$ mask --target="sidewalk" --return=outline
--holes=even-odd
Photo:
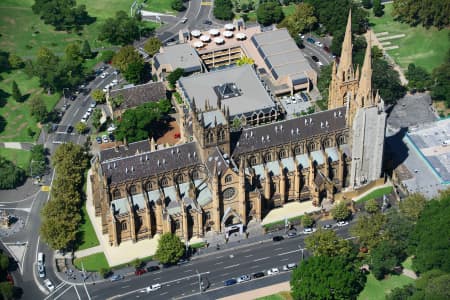
[[[219,300],[226,300],[247,299],[255,299],[275,294],[284,291],[290,291],[290,285],[289,281],[288,281],[277,284],[268,286],[265,287],[245,292],[222,298],[219,298]]]

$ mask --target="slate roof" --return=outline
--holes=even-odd
[[[128,146],[121,145],[116,148],[113,147],[100,151],[99,156],[99,161],[102,163],[113,159],[122,158],[128,157],[136,154],[150,151],[150,141],[146,140],[135,142],[128,144]]]
[[[103,173],[109,179],[112,184],[118,183],[149,176],[164,172],[195,165],[202,163],[200,159],[196,144],[194,141],[189,143],[183,144],[151,152],[150,151],[137,153],[127,157],[117,157],[101,161],[101,165]]]
[[[151,82],[149,83],[135,86],[131,87],[114,90],[110,91],[110,97],[113,98],[121,94],[124,98],[124,102],[117,109],[126,109],[133,108],[147,102],[155,102],[167,98],[165,88],[163,82]]]
[[[299,141],[317,135],[344,129],[346,128],[346,111],[345,107],[335,109],[321,112],[293,119],[287,120],[253,128],[248,128],[243,130],[234,148],[233,153],[234,156],[244,153],[289,143]]]

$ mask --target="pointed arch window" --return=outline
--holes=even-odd
[[[121,222],[121,229],[124,231],[128,230],[127,229],[127,223],[125,222]]]
[[[233,178],[234,177],[230,174],[226,176],[225,179],[225,183],[229,183],[232,182]]]
[[[270,153],[266,153],[264,156],[265,161],[272,161],[272,154]]]
[[[135,185],[131,185],[129,188],[129,191],[130,195],[133,195],[137,194],[137,189]]]
[[[115,189],[113,192],[113,199],[117,199],[121,198],[121,191],[119,189]]]
[[[255,156],[251,156],[249,159],[250,165],[255,166],[257,163],[257,158]]]
[[[214,134],[212,132],[208,132],[206,136],[206,142],[208,143],[212,143],[214,140]]]
[[[311,152],[316,151],[316,146],[314,142],[310,142],[308,145],[308,149],[310,153]]]
[[[147,182],[146,185],[146,189],[147,191],[151,191],[153,188],[153,184],[151,182]]]
[[[297,155],[303,154],[303,146],[298,146],[294,148],[294,154]]]
[[[161,186],[163,187],[167,187],[169,185],[169,181],[167,177],[165,177],[161,179]]]
[[[286,158],[287,154],[286,153],[286,149],[285,151],[284,149],[280,151],[279,154],[280,159]]]

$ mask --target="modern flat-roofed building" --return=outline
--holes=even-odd
[[[156,74],[157,78],[161,80],[165,78],[167,74],[173,71],[178,68],[183,69],[185,73],[194,73],[202,71],[202,62],[196,51],[188,44],[178,44],[170,46],[160,48],[160,53],[155,54],[153,60],[152,69],[152,73]]]
[[[178,82],[178,90],[182,96],[192,109],[194,106],[200,110],[208,111],[213,110],[225,110],[229,112],[229,117],[232,121],[236,117],[241,119],[241,123],[245,125],[250,124],[254,125],[276,120],[279,114],[277,106],[272,98],[268,93],[251,65],[244,65],[239,67],[234,67],[187,77],[182,77]]]
[[[264,66],[258,65],[258,68],[264,68],[269,75],[275,89],[275,95],[292,92],[299,90],[308,90],[317,83],[317,73],[309,64],[302,52],[297,46],[286,29],[278,29],[280,30],[268,31],[253,35],[251,39],[253,45],[257,50],[264,62]]]

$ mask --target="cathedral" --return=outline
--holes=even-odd
[[[229,109],[218,98],[216,107],[206,105],[201,109],[193,98],[185,111],[179,112],[184,142],[170,147],[159,145],[152,139],[122,145],[101,151],[95,158],[91,180],[95,215],[101,218],[102,232],[109,237],[110,245],[118,246],[122,241],[150,239],[155,235],[170,232],[187,241],[194,237],[202,237],[209,231],[226,234],[237,229],[242,232],[250,221],[260,222],[270,210],[292,201],[310,201],[318,208],[325,199],[332,202],[336,193],[357,188],[378,179],[382,174],[382,163],[386,117],[383,100],[372,89],[371,44],[369,39],[362,68],[354,67],[352,59],[351,13],[349,15],[339,64],[333,63],[332,79],[329,89],[328,110],[277,122],[277,112],[268,112],[267,122],[237,130],[233,128]]]

